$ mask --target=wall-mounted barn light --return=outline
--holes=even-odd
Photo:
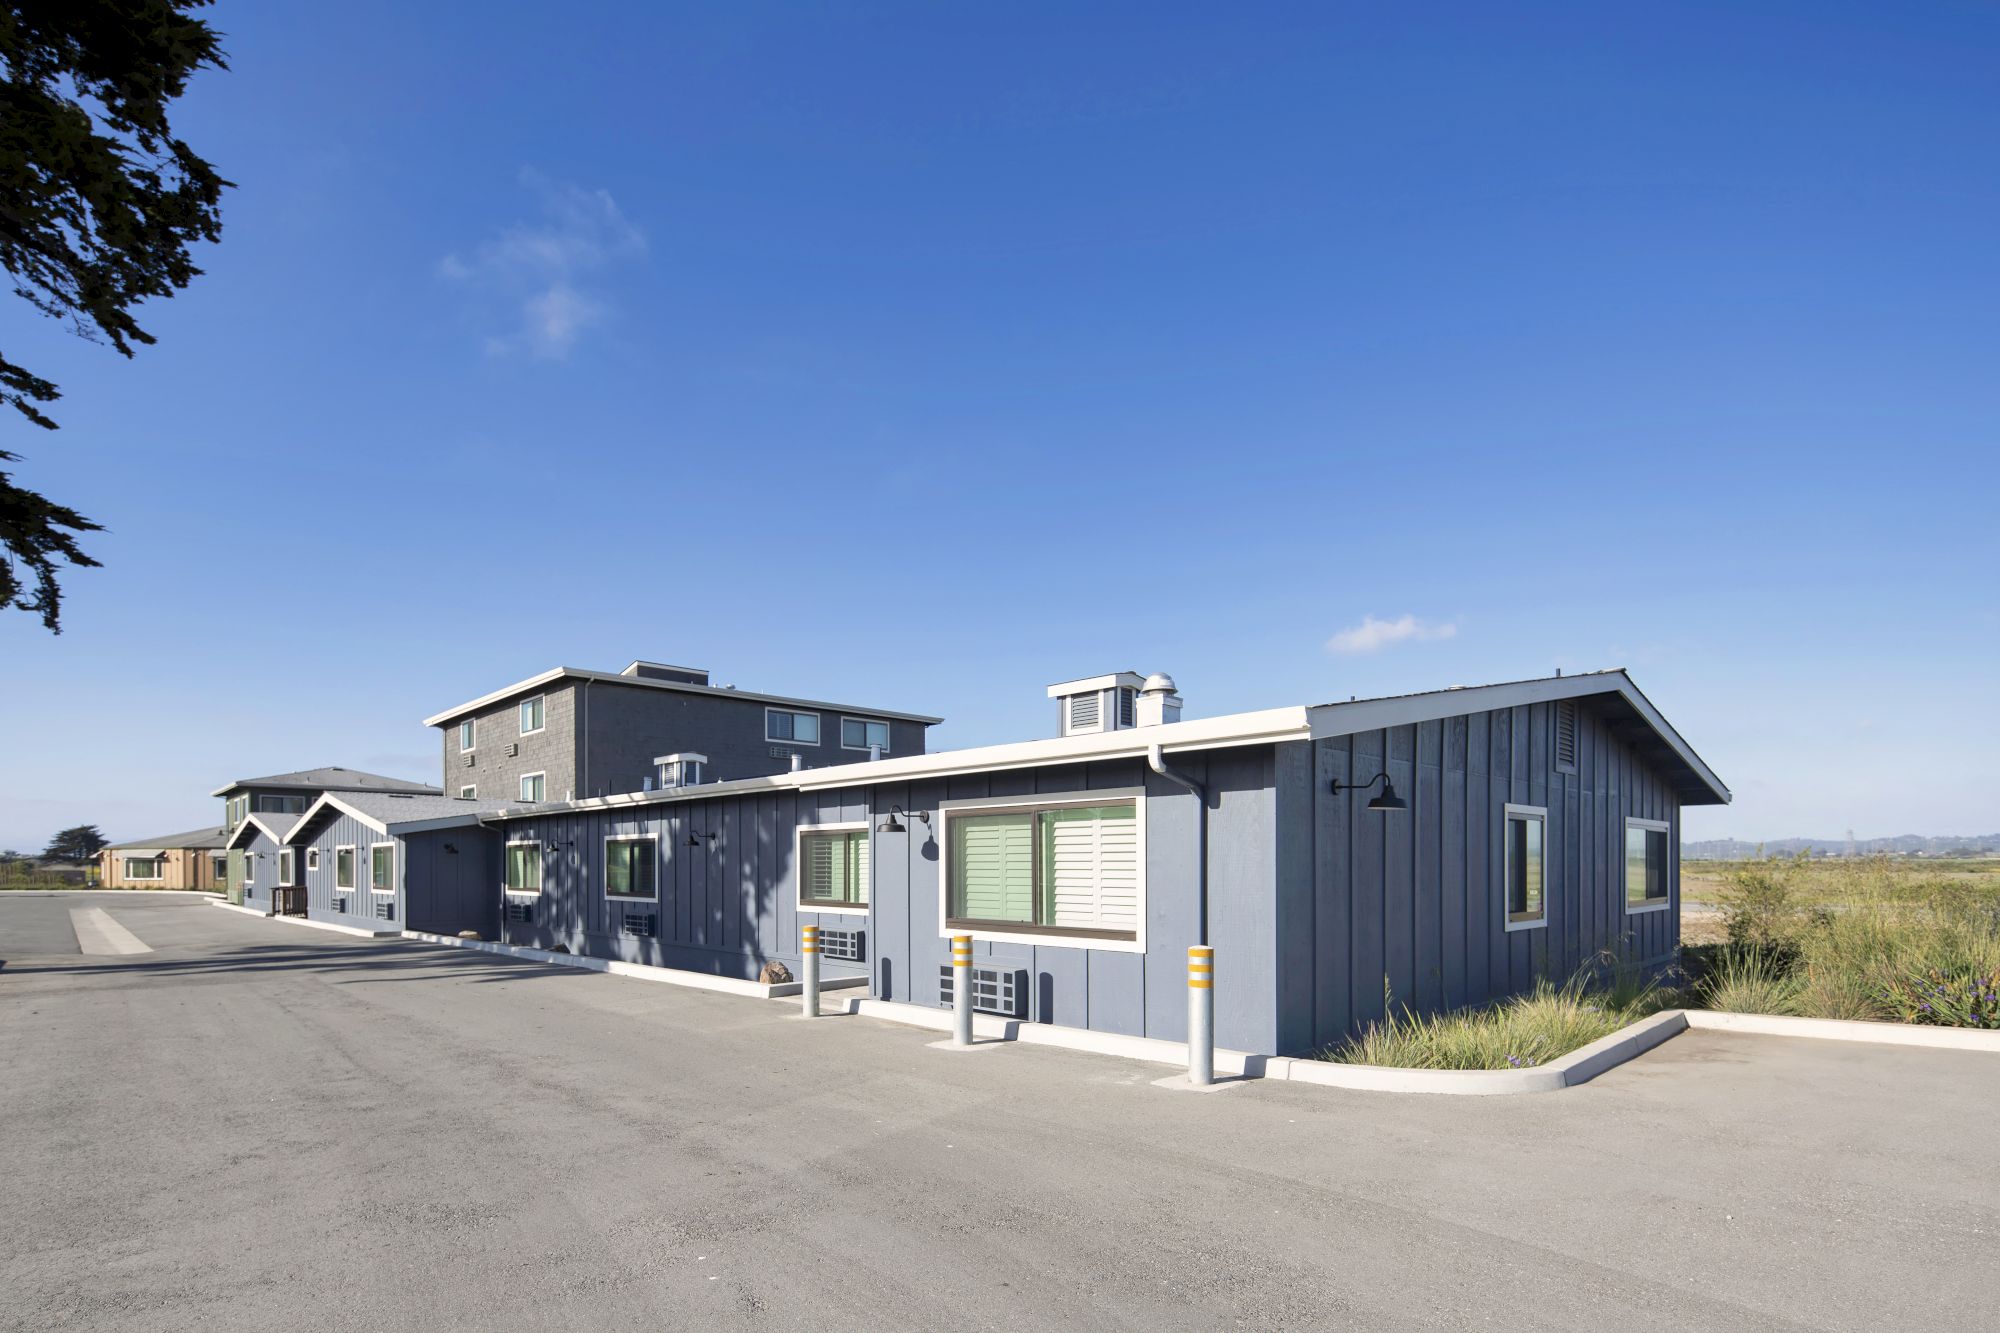
[[[691,847],[698,847],[705,840],[712,845],[718,836],[714,833],[704,833],[691,829],[684,845]]]
[[[1344,784],[1337,778],[1331,780],[1330,787],[1332,794],[1338,795],[1345,791],[1364,791],[1380,783],[1384,786],[1382,792],[1368,801],[1365,808],[1371,811],[1382,812],[1407,810],[1407,802],[1398,795],[1385,770],[1367,783],[1355,784]]]
[[[920,820],[929,827],[930,817],[927,811],[908,811],[899,805],[893,805],[890,814],[877,826],[876,831],[882,833],[907,833],[907,827],[898,820],[897,816],[902,815]]]

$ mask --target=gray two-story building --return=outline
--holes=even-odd
[[[711,684],[708,671],[640,660],[615,673],[557,667],[424,719],[441,730],[443,791],[458,799],[537,803],[712,783],[864,760],[925,753],[927,729],[941,718],[908,712],[743,690]]]
[[[441,789],[423,783],[334,766],[231,781],[210,793],[224,802],[223,847],[227,859],[225,887],[233,900],[271,906],[274,889],[296,887],[295,876],[281,878],[278,854],[285,834],[315,800],[327,793],[438,795]]]

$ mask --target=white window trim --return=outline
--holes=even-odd
[[[770,717],[774,714],[784,714],[794,716],[813,716],[817,722],[824,722],[818,712],[808,709],[772,707],[768,705],[765,709],[766,717],[766,742],[772,744],[819,747],[823,744],[823,724],[819,729],[822,734],[821,739],[809,742],[792,739],[774,738],[770,733]]]
[[[1620,889],[1627,915],[1646,914],[1665,910],[1671,906],[1674,895],[1674,879],[1671,868],[1672,848],[1670,842],[1667,851],[1667,864],[1663,869],[1666,893],[1657,900],[1648,900],[1635,905],[1629,895],[1629,885],[1625,871],[1625,851],[1622,845],[1620,851]],[[1636,828],[1659,832],[1671,840],[1671,826],[1668,822],[1628,816],[1623,822],[1629,838],[1629,830]]]
[[[395,894],[395,878],[396,872],[395,841],[369,843],[370,857],[369,870],[370,880],[369,891],[372,895],[391,896]],[[375,888],[373,872],[374,851],[385,847],[390,849],[390,887],[386,889]]]
[[[348,845],[339,845],[334,848],[335,854],[334,878],[335,876],[334,892],[352,892],[356,890],[357,883],[342,885],[338,883],[338,856],[341,851],[357,853],[356,845]],[[359,867],[357,855],[350,857],[350,876],[358,882]]]
[[[849,721],[883,726],[892,735],[892,725],[884,719],[843,715],[840,719],[841,730],[840,749],[865,753],[870,751],[871,747],[865,744],[858,746],[848,745],[845,741],[845,726]],[[885,755],[891,752],[890,744],[886,741],[880,748],[880,752]]]
[[[243,852],[243,887],[248,888],[254,883],[254,863],[256,854],[254,850],[245,848]]]
[[[969,934],[977,941],[1145,954],[1148,910],[1147,875],[1147,802],[1144,788],[1115,788],[1086,792],[952,800],[939,803],[937,919],[940,938],[948,939],[959,934]],[[1045,809],[1100,805],[1131,801],[1135,811],[1137,846],[1137,937],[1129,941],[1077,935],[1062,935],[950,927],[949,923],[950,843],[949,820],[956,815],[1005,812],[1022,807]],[[907,837],[923,836],[913,830]],[[871,875],[874,865],[871,848]]]
[[[307,848],[305,869],[308,873],[318,871],[320,867],[320,851],[318,846]]]
[[[477,747],[477,718],[469,718],[461,721],[459,725],[459,750],[461,754],[474,752]],[[469,745],[465,743],[465,732],[468,727],[472,728],[473,743]]]
[[[227,853],[218,854],[210,854],[213,877],[219,881],[226,882],[227,876]],[[218,860],[220,865],[215,865]]]
[[[154,882],[164,879],[164,859],[160,857],[147,857],[121,856],[120,878],[133,882]],[[133,875],[129,873],[129,866],[135,862],[145,862],[152,866],[154,873],[150,875]]]
[[[658,844],[660,840],[657,834],[641,834],[610,834],[603,838],[605,856],[600,868],[601,893],[605,900],[615,902],[659,902],[659,878],[662,870]],[[652,892],[648,895],[610,894],[608,887],[608,848],[612,842],[642,842],[652,842],[655,846]]]
[[[1504,806],[1501,844],[1502,892],[1500,899],[1502,922],[1506,932],[1547,928],[1550,904],[1550,877],[1548,871],[1548,812],[1546,807],[1506,802]],[[1513,921],[1509,906],[1511,899],[1511,884],[1508,879],[1508,836],[1506,827],[1510,817],[1536,818],[1541,822],[1542,866],[1542,893],[1540,915],[1534,919]]]
[[[522,717],[527,706],[532,703],[540,703],[541,724],[532,729],[521,727],[519,734],[524,737],[541,733],[546,730],[546,694],[539,694],[521,700],[517,708],[517,724]]]
[[[876,861],[870,822],[864,821],[799,825],[795,830],[794,849],[794,896],[799,911],[821,914],[867,917],[871,913],[874,896],[873,881]],[[808,904],[803,897],[804,862],[803,857],[803,838],[809,834],[855,832],[856,830],[870,835],[868,905],[860,906]]]
[[[296,854],[293,848],[281,848],[278,852],[278,887],[295,887],[296,871]]]
[[[476,799],[477,788],[475,783],[470,785],[462,786],[458,789],[458,799]]]
[[[518,839],[508,841],[503,845],[507,849],[522,846],[535,847],[540,854],[543,886],[546,887],[547,857],[541,839]],[[531,898],[541,896],[543,889],[519,889],[508,886],[506,882],[507,874],[506,853],[503,849],[502,884],[504,895]]]
[[[546,771],[536,771],[520,774],[517,783],[517,800],[538,804],[546,803]],[[521,793],[523,789],[521,784],[530,778],[542,778],[542,798],[532,800]]]

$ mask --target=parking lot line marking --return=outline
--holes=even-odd
[[[70,909],[72,924],[81,952],[88,955],[126,955],[151,952],[151,948],[115,920],[101,907]]]

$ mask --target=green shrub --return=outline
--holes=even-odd
[[[1801,900],[1799,882],[1811,869],[1804,856],[1787,860],[1773,857],[1742,863],[1729,872],[1721,903],[1727,941],[1734,949],[1782,960],[1792,957],[1809,922],[1809,914]]]
[[[1622,977],[1607,989],[1594,986],[1589,972],[1580,972],[1560,988],[1543,979],[1531,992],[1493,1004],[1428,1017],[1396,1006],[1385,985],[1385,1016],[1354,1038],[1321,1052],[1319,1058],[1336,1062],[1427,1069],[1483,1070],[1533,1067],[1562,1056],[1666,1006],[1671,997],[1657,986]]]
[[[1729,1012],[1790,1015],[1797,1012],[1797,986],[1782,955],[1751,946],[1731,944],[1718,952],[1695,988],[1694,997],[1702,1007]]]

